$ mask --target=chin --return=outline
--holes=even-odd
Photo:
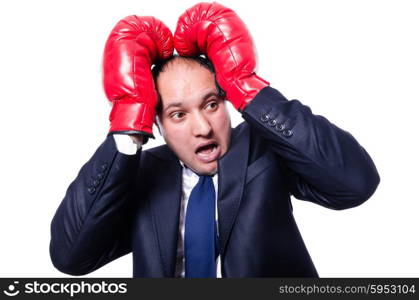
[[[211,165],[201,166],[196,166],[196,168],[191,168],[193,171],[199,175],[207,175],[211,176],[217,173],[217,162],[216,160],[214,165],[214,163],[209,164]]]

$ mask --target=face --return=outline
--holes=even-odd
[[[160,130],[167,144],[184,164],[197,173],[203,175],[209,175],[217,172],[217,160],[227,152],[229,146],[231,131],[230,118],[224,100],[218,97],[214,74],[194,61],[173,61],[164,71],[159,74],[157,81],[157,88],[160,94],[162,102],[162,111],[159,117],[160,123]]]

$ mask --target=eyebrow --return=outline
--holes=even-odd
[[[166,111],[170,108],[173,107],[181,107],[182,105],[182,103],[180,102],[175,102],[170,104],[163,110]]]
[[[206,100],[212,96],[217,96],[218,98],[218,94],[219,93],[215,92],[212,91],[208,93],[202,98],[205,100]]]
[[[175,102],[171,103],[163,110],[166,111],[170,108],[175,107],[180,107],[184,104],[181,102]],[[217,96],[218,98],[218,94],[219,93],[215,92],[212,91],[204,95],[203,99],[204,101],[213,96]]]

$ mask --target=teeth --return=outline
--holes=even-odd
[[[200,154],[207,154],[211,153],[215,148],[216,146],[215,144],[211,144],[200,148],[197,152]]]
[[[204,149],[202,152],[205,154],[207,154],[213,151],[214,148],[212,147],[211,147]]]

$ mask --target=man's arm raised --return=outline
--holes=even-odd
[[[141,150],[137,149],[152,136],[152,127],[154,120],[157,97],[151,73],[152,62],[170,57],[173,52],[173,38],[169,29],[160,21],[152,17],[129,16],[118,22],[110,34],[105,47],[103,62],[103,81],[106,94],[113,106],[110,116],[110,131],[108,137],[91,158],[82,168],[77,177],[71,184],[52,221],[51,230],[50,254],[54,266],[62,272],[74,275],[80,275],[89,273],[109,262],[131,251],[131,216],[133,201],[133,185],[141,174],[140,165]]]
[[[350,134],[334,125],[323,117],[312,114],[310,108],[295,100],[289,101],[281,94],[269,86],[268,82],[255,75],[256,60],[251,36],[243,22],[234,11],[217,3],[200,3],[188,9],[179,19],[174,37],[175,48],[180,55],[191,56],[204,54],[214,63],[217,81],[226,92],[228,100],[239,110],[255,132],[267,143],[272,151],[279,155],[289,173],[290,190],[297,198],[311,201],[333,209],[342,209],[356,206],[368,199],[375,190],[379,182],[379,177],[373,162],[367,153]]]

